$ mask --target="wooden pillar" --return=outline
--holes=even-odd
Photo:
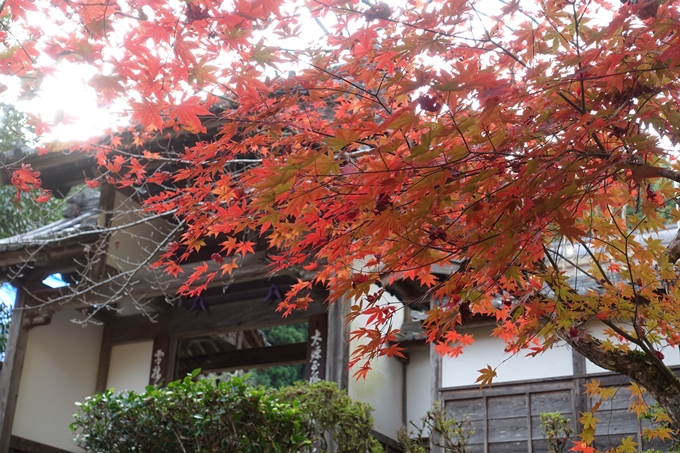
[[[165,386],[168,382],[168,374],[170,370],[168,362],[170,357],[170,337],[165,334],[155,337],[152,350],[151,365],[149,379],[149,385]]]
[[[18,287],[15,307],[13,311],[3,366],[0,375],[0,453],[8,453],[10,446],[10,442],[19,388],[29,333],[24,323],[25,312],[23,309],[26,292],[22,287]]]
[[[305,379],[311,383],[314,383],[326,379],[327,352],[328,338],[328,313],[320,314],[309,316],[308,329],[307,354]]]
[[[442,364],[441,355],[435,350],[433,342],[429,345],[430,359],[430,370],[431,374],[430,379],[430,404],[432,405],[439,401],[440,397],[439,393],[440,393],[442,379],[441,372]],[[443,450],[439,447],[435,447],[431,441],[430,449],[430,453],[443,453]],[[439,441],[439,439],[435,437],[434,432],[431,440]],[[431,305],[434,309],[434,302],[431,302]]]
[[[581,354],[572,348],[573,374],[574,376],[572,390],[573,414],[572,421],[575,434],[580,434],[582,430],[582,426],[579,421],[582,412],[588,411],[588,397],[585,393],[586,373],[586,358]]]
[[[167,369],[166,384],[173,381],[178,379],[181,376],[178,376],[178,367],[177,352],[179,345],[179,341],[176,337],[170,336],[169,345],[169,352],[168,356]]]
[[[107,383],[109,369],[112,351],[112,345],[106,341],[102,340],[100,349],[100,353],[97,374],[97,378],[95,388],[95,393],[101,393],[105,391]]]
[[[345,323],[345,316],[348,312],[348,305],[341,300],[332,304],[328,309],[328,340],[326,354],[326,380],[331,381],[336,383],[340,389],[347,390],[348,386],[348,374],[347,369],[349,362],[349,332],[350,326]]]
[[[107,340],[109,337],[108,331],[110,330],[110,326],[109,322],[111,318],[107,316],[104,320],[104,326],[100,349],[100,353],[99,358],[95,388],[95,393],[103,393],[107,388],[107,383],[113,344]]]

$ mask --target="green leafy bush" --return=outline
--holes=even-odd
[[[146,393],[127,392],[116,394],[110,390],[87,399],[81,406],[70,429],[77,431],[76,443],[87,451],[102,453],[136,452],[145,453],[183,453],[232,452],[249,453],[272,452],[295,452],[310,444],[304,436],[305,415],[293,404],[278,399],[263,389],[249,387],[239,377],[226,382],[201,380],[194,383],[195,371],[192,376],[171,383],[165,388],[147,387]]]
[[[297,405],[305,417],[306,437],[312,441],[316,448],[315,452],[322,453],[328,451],[328,438],[335,444],[337,453],[382,453],[383,449],[379,442],[370,435],[373,424],[372,411],[371,405],[353,400],[338,388],[336,384],[331,382],[322,381],[313,384],[301,383],[274,391],[274,395],[281,400]]]
[[[543,437],[547,444],[550,453],[563,453],[569,441],[574,434],[573,429],[571,424],[571,420],[567,419],[559,412],[540,413],[541,428],[543,433]]]
[[[146,393],[125,392],[117,394],[110,390],[87,399],[81,406],[70,429],[77,433],[76,443],[88,452],[107,453],[131,452],[148,453],[196,453],[219,452],[259,453],[272,452],[291,453],[315,451],[320,453],[327,451],[327,438],[336,443],[338,453],[383,453],[380,444],[369,435],[372,427],[371,409],[369,405],[354,401],[332,383],[300,384],[275,391],[250,387],[243,379],[235,377],[225,382],[210,380],[193,381],[199,370],[184,379],[173,382],[163,388],[147,387]]]
[[[410,420],[411,429],[404,425],[397,433],[397,441],[406,453],[424,453],[429,452],[428,443],[441,448],[445,453],[465,453],[469,438],[474,432],[471,428],[471,421],[466,417],[462,421],[448,416],[445,409],[440,402],[436,402],[419,423]]]

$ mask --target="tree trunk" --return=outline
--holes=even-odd
[[[639,351],[604,351],[601,342],[592,336],[586,335],[572,340],[567,338],[568,343],[577,351],[597,365],[606,369],[628,376],[635,382],[647,390],[650,394],[667,413],[675,430],[680,430],[680,379],[669,369],[658,364],[644,353]]]

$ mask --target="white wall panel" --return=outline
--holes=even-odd
[[[73,414],[78,411],[75,403],[94,393],[95,389],[103,327],[94,325],[81,326],[70,321],[77,316],[75,312],[56,312],[50,325],[34,327],[29,332],[25,363],[23,368],[12,434],[17,436],[73,452],[81,451],[75,444],[69,426],[73,421]]]
[[[514,356],[504,352],[505,344],[503,340],[491,336],[492,328],[479,328],[468,331],[474,335],[475,342],[471,345],[464,348],[463,354],[455,358],[443,357],[442,362],[442,387],[454,387],[470,385],[474,384],[479,375],[478,370],[487,366],[498,367],[495,382],[505,382],[573,375],[572,351],[566,346],[556,346],[535,357],[526,357],[526,351]]]
[[[149,383],[149,379],[153,349],[153,341],[140,342],[118,345],[113,346],[107,381],[107,388],[112,388],[119,392],[130,390],[138,392],[144,392],[146,387]]]

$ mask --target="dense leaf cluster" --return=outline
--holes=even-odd
[[[107,452],[138,451],[148,453],[212,452],[235,451],[250,453],[296,451],[308,443],[303,434],[303,418],[298,408],[288,403],[279,401],[265,390],[249,387],[242,380],[235,378],[227,382],[218,382],[202,380],[194,382],[190,375],[182,380],[176,381],[163,388],[148,387],[146,393],[126,392],[119,395],[110,390],[82,402],[71,429],[82,431],[77,436],[78,445],[91,452]]]
[[[0,186],[0,235],[0,239],[25,232],[59,218],[61,214],[58,208],[59,203],[53,200],[43,203],[37,203],[34,199],[37,194],[24,193],[17,197],[17,188],[12,186]],[[18,153],[23,153],[21,148],[26,142],[31,143],[35,138],[30,127],[26,126],[27,117],[10,105],[0,102],[0,154],[7,153],[0,161],[0,170],[3,166],[2,161],[13,158],[14,149]]]
[[[244,256],[268,245],[273,269],[305,269],[307,277],[292,286],[280,308],[286,312],[307,307],[313,285],[324,285],[332,301],[350,302],[350,318],[367,324],[355,330],[352,363],[365,376],[374,357],[400,355],[393,307],[384,306],[374,284],[407,279],[428,290],[425,298],[438,302],[424,321],[427,338],[440,353],[456,357],[474,338],[457,327],[474,315],[493,317],[500,322],[492,334],[504,341],[509,354],[539,354],[560,343],[567,343],[600,367],[625,374],[648,390],[666,411],[673,428],[680,428],[680,382],[664,362],[663,348],[680,346],[680,271],[680,242],[661,238],[667,219],[680,220],[674,201],[680,197],[680,165],[674,149],[680,142],[680,1],[629,1],[407,0],[396,5],[346,0],[202,0],[199,4],[158,0],[67,2],[8,0],[2,4],[27,39],[19,45],[4,35],[0,73],[21,77],[24,95],[39,89],[40,81],[62,63],[85,66],[102,105],[126,104],[133,125],[124,132],[78,146],[94,155],[101,174],[87,183],[148,188],[144,212],[181,220],[181,240],[168,239],[158,265],[174,276],[184,272],[182,263],[212,240],[220,250],[188,274],[180,292],[195,296],[217,279],[238,272]],[[18,162],[13,175],[18,190],[33,190],[36,175]],[[185,133],[201,135],[195,146],[151,147]],[[490,365],[483,369],[480,383],[490,384],[497,371]],[[592,439],[582,433],[577,449],[588,453]],[[36,28],[41,13],[57,32]],[[39,133],[52,125],[37,118],[30,119]],[[319,24],[319,36],[308,39],[309,24]]]
[[[331,439],[340,445],[340,453],[382,453],[382,447],[369,435],[373,423],[368,405],[353,401],[332,383],[324,382],[311,385],[301,384],[275,392],[248,386],[243,379],[235,377],[227,381],[193,380],[197,373],[158,389],[150,385],[143,394],[132,392],[116,393],[111,390],[96,395],[79,404],[80,408],[71,427],[77,434],[76,443],[88,452],[109,453],[137,451],[147,453],[225,452],[254,453],[288,453],[309,451],[314,447],[319,452],[327,451],[326,439]]]

